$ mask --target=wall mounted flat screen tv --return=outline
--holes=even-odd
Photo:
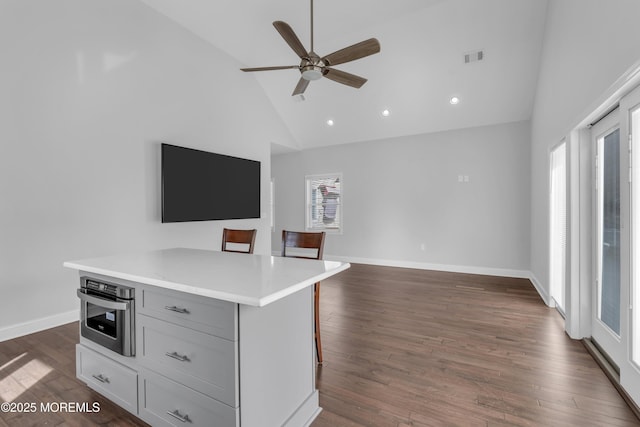
[[[213,220],[260,218],[260,162],[252,160],[235,157],[167,144],[162,144],[161,153],[161,188],[162,223]]]

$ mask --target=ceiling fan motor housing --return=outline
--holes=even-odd
[[[310,65],[305,67],[302,70],[302,78],[309,81],[316,80],[320,79],[323,76],[322,67]]]
[[[318,56],[311,53],[308,59],[303,59],[300,66],[300,70],[304,79],[310,81],[319,79],[323,76],[324,72],[323,72],[325,64]]]

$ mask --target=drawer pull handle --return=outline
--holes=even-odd
[[[109,378],[102,375],[103,374],[95,375],[95,374],[91,376],[102,383],[110,383]]]
[[[167,411],[167,414],[179,420],[184,423],[188,422],[192,422],[191,421],[187,414],[183,415],[176,409],[177,410],[171,411]]]
[[[165,306],[165,309],[171,311],[183,314],[190,314],[190,313],[187,309],[179,307],[175,306]]]
[[[178,360],[182,362],[190,362],[190,359],[185,355],[181,355],[176,352],[171,352],[173,353],[166,352],[165,355],[174,359]]]

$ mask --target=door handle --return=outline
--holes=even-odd
[[[84,293],[81,289],[77,289],[77,295],[81,301],[89,302],[97,306],[113,310],[129,310],[130,302],[118,302],[105,299]]]

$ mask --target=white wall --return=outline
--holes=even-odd
[[[338,172],[343,172],[343,190],[344,234],[328,235],[325,245],[325,258],[338,257],[353,260],[383,262],[388,264],[512,275],[527,275],[529,265],[530,183],[529,161],[530,129],[529,121],[329,147],[273,156],[272,170],[275,186],[275,229],[272,242],[274,251],[280,250],[282,228],[304,230],[305,175]],[[469,183],[458,183],[458,175],[469,175]],[[425,242],[425,251],[419,248]]]
[[[640,38],[638,34],[638,18],[640,14],[640,3],[636,0],[551,0],[549,4],[540,73],[532,122],[531,172],[532,176],[531,271],[541,286],[549,291],[549,203],[548,196],[549,182],[549,150],[571,131],[576,125],[596,108],[610,88],[640,57]]]
[[[75,293],[78,284],[77,273],[62,267],[63,261],[129,251],[178,246],[219,249],[222,226],[258,227],[257,252],[270,252],[269,230],[270,142],[291,145],[291,137],[254,79],[240,72],[234,60],[136,0],[3,0],[0,4],[0,50],[3,64],[0,68],[0,224],[0,338],[72,318],[79,306]],[[262,161],[262,220],[161,224],[159,205],[159,148],[161,141]]]

